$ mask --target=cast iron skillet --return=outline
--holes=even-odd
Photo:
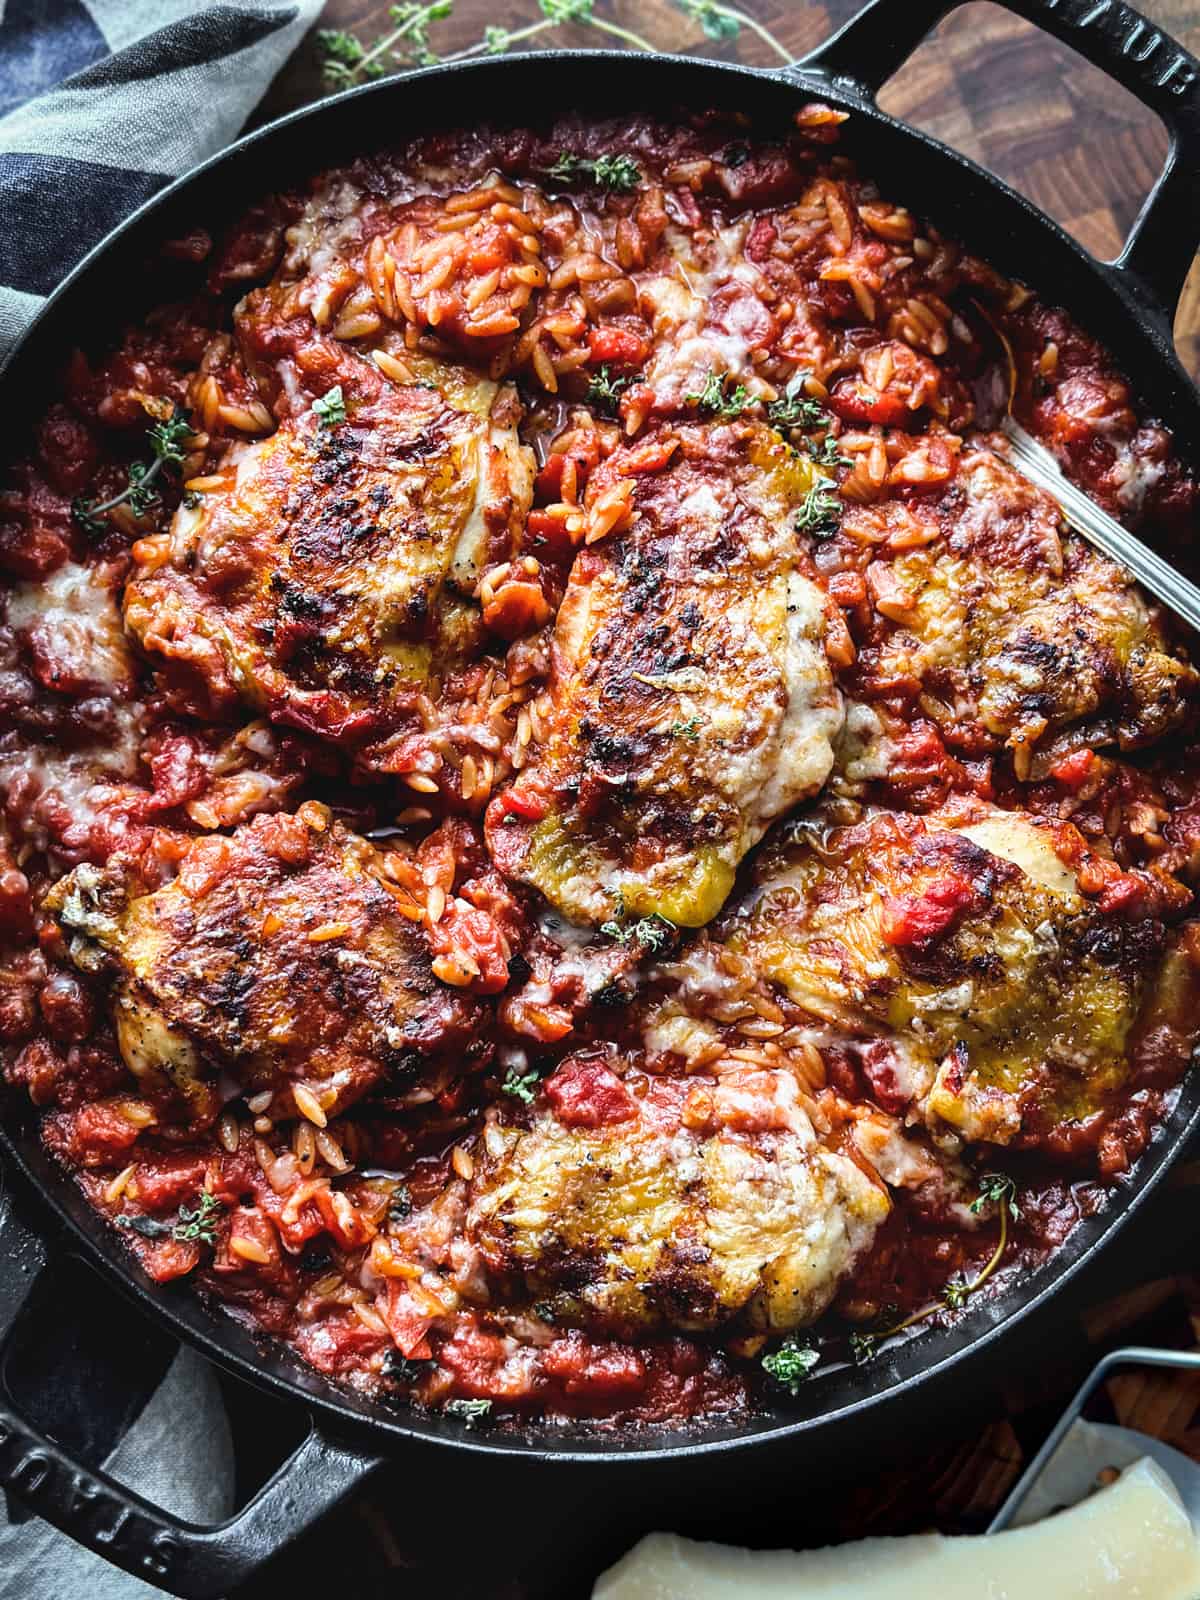
[[[685,58],[574,51],[466,62],[368,86],[290,116],[238,143],[152,200],[86,258],[52,298],[5,369],[3,387],[10,415],[29,414],[67,349],[91,328],[115,329],[136,312],[142,264],[157,242],[196,223],[229,221],[240,201],[287,184],[290,177],[425,128],[489,120],[522,122],[552,111],[722,107],[747,112],[766,128],[785,123],[806,100],[817,96],[852,111],[844,145],[884,187],[1002,269],[1027,280],[1104,340],[1150,410],[1173,427],[1184,455],[1200,461],[1200,398],[1172,353],[1171,318],[1200,233],[1200,64],[1120,0],[1005,0],[1009,7],[1075,47],[1157,112],[1172,136],[1168,162],[1117,263],[1099,263],[1024,199],[960,155],[878,111],[874,94],[947,10],[952,0],[874,0],[810,57],[785,70],[761,71]],[[953,1389],[969,1394],[990,1354],[1022,1323],[1060,1303],[1105,1240],[1131,1219],[1200,1120],[1200,1075],[1193,1074],[1157,1140],[1104,1212],[1083,1222],[1055,1258],[1023,1286],[975,1309],[957,1329],[932,1331],[867,1367],[818,1373],[799,1398],[763,1416],[703,1432],[616,1437],[472,1431],[456,1420],[370,1406],[258,1339],[184,1287],[153,1284],[41,1148],[25,1097],[11,1096],[0,1146],[38,1201],[5,1205],[0,1222],[0,1361],[15,1323],[54,1255],[41,1232],[54,1214],[69,1243],[181,1338],[241,1376],[306,1408],[313,1421],[306,1441],[248,1506],[218,1529],[188,1526],[69,1457],[0,1398],[0,1483],[63,1531],[131,1572],[191,1600],[223,1596],[335,1503],[402,1441],[425,1441],[479,1454],[575,1466],[622,1460],[655,1481],[719,1464],[715,1458],[791,1440],[810,1463],[844,1454],[853,1442],[916,1425]],[[33,1204],[40,1226],[23,1219]]]

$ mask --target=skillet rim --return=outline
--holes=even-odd
[[[979,1333],[969,1338],[962,1325],[931,1331],[875,1358],[867,1372],[913,1370],[824,1411],[799,1416],[793,1404],[754,1414],[726,1433],[718,1423],[698,1429],[555,1436],[540,1422],[508,1433],[480,1434],[451,1419],[406,1409],[403,1421],[302,1364],[276,1343],[251,1339],[258,1353],[230,1349],[231,1330],[250,1338],[235,1320],[186,1286],[178,1295],[151,1282],[71,1180],[38,1145],[28,1152],[0,1120],[0,1145],[92,1266],[182,1340],[240,1377],[357,1433],[366,1430],[389,1449],[414,1439],[488,1455],[552,1461],[672,1463],[825,1433],[851,1419],[872,1416],[958,1373],[969,1356],[982,1358],[1057,1303],[1145,1203],[1200,1123],[1200,1083],[1193,1069],[1129,1178],[1115,1187],[1104,1210],[1078,1224],[1070,1240],[1031,1276],[1037,1290],[1006,1311],[1011,1287],[979,1305],[967,1320]],[[862,87],[801,62],[777,71],[676,54],[634,55],[619,50],[531,52],[439,65],[357,87],[296,110],[251,132],[162,188],[92,248],[48,298],[0,367],[0,399],[60,330],[64,310],[89,279],[136,245],[160,215],[222,173],[253,161],[295,129],[336,123],[349,105],[443,83],[452,74],[543,74],[566,67],[590,74],[607,65],[625,76],[621,99],[647,100],[628,91],[634,78],[708,80],[721,104],[737,85],[753,98],[809,92],[850,111],[858,127],[868,124],[870,144],[882,134],[956,172],[970,202],[972,188],[1016,211],[1024,228],[1043,234],[1122,310],[1121,342],[1140,345],[1139,358],[1168,379],[1170,404],[1151,406],[1182,441],[1200,440],[1200,397],[1163,339],[1168,316],[1121,267],[1099,262],[1032,203],[960,153],[879,110]],[[502,119],[517,125],[559,112],[562,97],[555,91],[536,117]],[[832,1369],[811,1379],[804,1392],[816,1396],[844,1369]],[[304,162],[305,174],[340,159],[338,149],[316,163]],[[952,235],[978,254],[969,229],[953,227]],[[1176,404],[1194,414],[1180,427],[1172,413]],[[12,1121],[28,1124],[33,1109],[26,1103]],[[7,1108],[20,1091],[6,1090],[0,1104]],[[930,1348],[943,1351],[930,1361],[916,1359]],[[193,1326],[192,1315],[212,1322],[212,1329]],[[1122,353],[1115,360],[1125,376],[1130,364]],[[958,184],[950,183],[951,203],[959,202]],[[1075,319],[1088,328],[1093,313]],[[401,117],[395,137],[408,132]],[[1146,387],[1130,378],[1140,397]]]

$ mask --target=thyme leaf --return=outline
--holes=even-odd
[[[541,1080],[540,1075],[535,1069],[522,1074],[514,1067],[509,1067],[501,1086],[502,1092],[528,1105],[532,1103],[536,1096],[538,1086]]]
[[[629,194],[637,190],[642,180],[642,170],[632,156],[617,154],[606,154],[593,159],[562,152],[553,166],[548,169],[548,176],[562,182],[585,181],[610,192]]]
[[[849,1346],[852,1359],[856,1365],[861,1365],[872,1359],[876,1353],[881,1335],[863,1334],[855,1331],[850,1335]]]
[[[786,1337],[776,1350],[762,1357],[761,1365],[771,1379],[794,1395],[798,1393],[801,1385],[819,1363],[821,1358],[819,1350],[808,1343],[801,1343],[793,1336]]]
[[[225,1210],[223,1204],[207,1191],[201,1191],[194,1210],[180,1204],[175,1223],[139,1214],[120,1214],[114,1219],[117,1225],[148,1239],[171,1238],[180,1242],[199,1242],[215,1248],[217,1241],[215,1226]]]
[[[590,377],[585,398],[601,415],[613,417],[617,415],[620,396],[633,380],[627,376],[611,376],[609,365],[601,365]]]
[[[766,406],[767,420],[780,431],[796,428],[813,428],[828,420],[828,415],[820,403],[807,395],[805,385],[811,374],[805,369],[793,374],[780,397]]]
[[[699,393],[690,393],[685,396],[687,402],[714,416],[729,419],[736,418],[753,403],[744,385],[740,383],[731,385],[730,374],[710,373]]]
[[[117,1225],[148,1239],[155,1239],[169,1237],[172,1231],[171,1224],[151,1217],[137,1214],[120,1214],[114,1219]]]
[[[215,1229],[217,1222],[224,1212],[224,1205],[209,1191],[201,1191],[195,1209],[191,1211],[181,1204],[178,1214],[179,1220],[171,1231],[173,1238],[182,1242],[201,1242],[214,1249],[217,1242]]]
[[[489,1416],[493,1403],[490,1399],[455,1399],[447,1402],[443,1409],[445,1414],[460,1417],[470,1426],[475,1422]]]
[[[318,420],[318,425],[321,430],[332,428],[346,422],[346,410],[342,386],[338,384],[327,391],[325,395],[314,400],[311,409]]]
[[[841,514],[841,502],[828,483],[816,484],[805,494],[797,509],[795,526],[798,531],[807,532],[820,539],[827,538],[837,531]]]
[[[164,467],[177,469],[185,459],[185,443],[192,433],[191,424],[185,412],[177,407],[171,416],[154,424],[146,430],[146,440],[153,457],[151,462],[133,462],[128,470],[126,487],[116,495],[98,505],[78,496],[72,503],[72,515],[84,531],[97,535],[106,531],[107,523],[101,520],[108,511],[127,503],[135,516],[140,518],[161,499],[156,484]]]
[[[988,1205],[995,1204],[1005,1207],[1010,1219],[1014,1221],[1020,1220],[1021,1212],[1016,1200],[1016,1185],[1012,1178],[1004,1174],[992,1172],[983,1175],[980,1181],[979,1193],[968,1209],[974,1214],[979,1216]]]
[[[624,946],[635,943],[639,944],[644,952],[657,953],[668,946],[677,930],[674,923],[656,913],[630,924],[624,924],[616,919],[600,925],[600,933]]]

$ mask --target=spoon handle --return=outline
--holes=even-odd
[[[1000,425],[1010,445],[1009,460],[1018,471],[1049,493],[1059,503],[1068,524],[1128,571],[1151,593],[1196,629],[1200,630],[1200,589],[1104,511],[1064,475],[1050,452],[1032,437],[1009,415]]]

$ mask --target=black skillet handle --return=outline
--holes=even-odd
[[[0,1486],[79,1543],[136,1576],[185,1600],[221,1600],[328,1510],[379,1464],[379,1458],[332,1438],[314,1426],[300,1446],[256,1496],[229,1521],[211,1529],[184,1522],[134,1494],[103,1473],[75,1461],[15,1410],[0,1384]],[[22,1215],[23,1196],[8,1194],[0,1202],[0,1372],[13,1328],[43,1274],[53,1271],[53,1258],[39,1234]]]
[[[1006,7],[1072,47],[1123,86],[1161,118],[1171,138],[1165,167],[1145,202],[1115,267],[1141,289],[1142,296],[1169,326],[1200,239],[1200,61],[1134,9],[1117,0],[999,0]],[[839,87],[871,103],[880,88],[944,16],[956,8],[956,0],[869,0],[868,4],[827,41],[795,65],[801,72],[815,69],[836,79]]]

